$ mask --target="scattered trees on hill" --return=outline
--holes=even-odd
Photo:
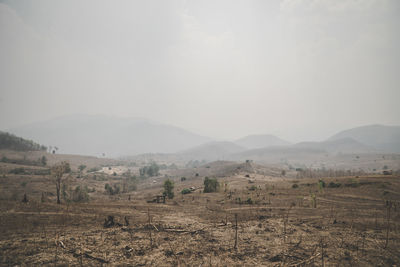
[[[87,186],[83,187],[79,186],[76,186],[75,190],[73,192],[72,197],[72,201],[77,202],[85,202],[89,201],[88,189]]]
[[[300,168],[296,168],[297,173],[296,176],[297,179],[302,178],[316,178],[333,177],[354,176],[361,176],[367,174],[362,170],[357,170],[359,171],[351,170],[344,170],[324,169],[317,169],[305,168],[307,169]]]
[[[148,176],[149,177],[158,176],[159,174],[160,167],[155,163],[153,163],[149,166],[145,166],[139,169],[140,175],[142,177]]]
[[[85,202],[89,201],[89,194],[87,193],[93,192],[95,191],[95,187],[90,190],[87,186],[83,186],[77,185],[74,190],[71,186],[69,186],[65,183],[62,184],[62,189],[61,191],[63,199],[67,202]]]
[[[112,186],[107,183],[106,185],[105,183],[105,191],[110,195],[115,195],[120,193],[120,186],[117,184],[115,184]]]
[[[174,182],[168,179],[164,182],[164,190],[163,194],[169,198],[169,199],[173,199],[174,197],[174,191],[173,193],[174,186]]]
[[[69,163],[65,161],[64,161],[60,163],[55,165],[51,168],[51,175],[53,176],[55,184],[56,184],[57,201],[57,205],[61,203],[60,198],[61,185],[66,178],[63,175],[71,172],[71,169]]]
[[[39,166],[46,166],[47,164],[47,158],[44,156],[37,158],[37,160],[32,159],[28,159],[25,155],[23,159],[19,158],[8,158],[5,156],[3,156],[0,160],[0,162],[7,163],[17,164],[20,165]]]
[[[204,193],[206,193],[217,192],[219,188],[219,184],[216,178],[211,178],[205,177],[204,182]]]
[[[4,132],[0,132],[0,149],[7,149],[19,151],[46,151],[47,147],[40,145],[36,143],[31,140],[23,139],[25,138],[18,137],[12,134]]]

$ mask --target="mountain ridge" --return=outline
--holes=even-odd
[[[132,154],[151,153],[156,152],[173,153],[211,141],[211,138],[204,137],[175,126],[158,123],[141,118],[123,118],[98,115],[70,115],[36,123],[32,123],[25,126],[10,129],[7,131],[22,137],[32,139],[40,143],[48,145],[57,145],[60,149],[59,153],[73,154],[94,155],[98,156],[104,153],[108,156],[114,157]]]
[[[291,143],[278,137],[274,135],[268,134],[257,134],[253,135],[249,135],[239,139],[238,139],[233,142],[248,149],[253,149],[266,147],[275,146],[281,146],[290,145]]]
[[[59,153],[99,156],[104,154],[110,157],[115,157],[153,153],[160,153],[175,154],[191,158],[195,156],[214,159],[227,159],[231,154],[235,159],[240,152],[250,156],[252,150],[258,155],[264,150],[267,155],[271,151],[289,151],[298,153],[302,150],[317,151],[324,151],[330,153],[360,153],[379,152],[400,153],[400,126],[388,126],[375,124],[352,128],[341,131],[321,142],[303,142],[292,144],[276,136],[268,134],[249,135],[232,141],[216,141],[212,138],[199,135],[176,126],[161,123],[138,117],[120,117],[104,115],[73,114],[61,116],[53,119],[27,124],[23,126],[13,128],[7,131],[11,133],[47,146],[51,145],[59,147]]]

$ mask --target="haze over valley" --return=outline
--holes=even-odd
[[[400,1],[396,0],[150,0],[142,1],[120,0],[0,0],[0,266],[363,266],[400,266],[400,51]]]

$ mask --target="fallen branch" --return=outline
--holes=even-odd
[[[319,253],[316,254],[310,257],[309,258],[296,263],[289,264],[289,266],[293,266],[293,267],[302,265],[303,264],[307,263],[312,260],[316,258],[321,254]]]
[[[89,259],[95,260],[101,263],[108,263],[110,262],[106,260],[98,257],[95,257],[91,255],[86,252],[85,251],[84,256]]]

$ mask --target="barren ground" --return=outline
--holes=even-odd
[[[58,265],[105,266],[305,266],[391,266],[400,264],[400,177],[394,175],[332,178],[323,179],[327,185],[321,189],[318,185],[318,179],[297,179],[259,174],[242,170],[217,179],[223,184],[218,193],[202,193],[203,176],[189,176],[186,181],[181,181],[179,176],[175,177],[175,198],[164,204],[146,202],[162,192],[163,177],[151,178],[140,183],[136,192],[111,196],[104,194],[104,183],[120,178],[107,175],[107,181],[93,180],[90,175],[70,180],[74,185],[86,185],[97,190],[91,194],[89,203],[55,204],[55,198],[49,194],[47,202],[40,202],[41,192],[55,192],[55,187],[49,176],[5,174],[0,177],[0,192],[3,197],[0,201],[0,266]],[[105,219],[113,215],[117,224],[109,228],[103,226]],[[197,191],[184,195],[180,194],[181,189],[195,186]],[[21,203],[24,191],[28,194],[29,203]],[[237,248],[235,248],[236,219],[237,215]],[[313,207],[312,194],[314,193],[317,207]],[[337,188],[328,187],[330,182],[337,184]],[[389,216],[388,200],[392,203]],[[3,170],[8,168],[3,164]]]

